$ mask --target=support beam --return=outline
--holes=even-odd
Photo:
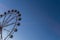
[[[0,40],[2,40],[2,27],[0,25]]]

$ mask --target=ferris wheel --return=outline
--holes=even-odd
[[[15,10],[11,9],[13,10],[9,10],[6,12],[3,13],[5,14],[1,14],[0,17],[0,40],[8,40],[8,38],[13,38],[13,34],[18,31],[17,27],[20,26],[21,17],[21,13],[19,11]]]

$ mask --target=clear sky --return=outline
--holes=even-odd
[[[3,12],[8,10],[11,9],[16,9],[20,11],[22,15],[22,17],[21,26],[19,27],[18,28],[19,31],[16,33],[15,34],[13,39],[9,39],[12,40],[60,40],[60,0],[0,0],[0,13],[4,13]]]

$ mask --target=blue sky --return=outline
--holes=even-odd
[[[60,0],[0,0],[0,13],[4,13],[3,12],[8,10],[11,9],[16,9],[20,11],[22,15],[22,17],[21,26],[19,27],[18,28],[19,31],[16,33],[15,34],[13,39],[9,39],[12,40],[60,40]]]

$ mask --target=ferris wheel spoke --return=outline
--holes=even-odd
[[[10,30],[4,29],[5,31],[10,32]]]
[[[4,20],[3,18],[2,25],[3,25],[5,21],[6,16],[5,14]]]
[[[15,24],[16,23],[11,23],[4,26],[5,27]]]
[[[12,21],[15,17],[16,16],[13,17],[9,20],[6,22],[8,23]]]
[[[11,16],[10,14],[7,19],[4,21],[7,22],[8,20]]]

